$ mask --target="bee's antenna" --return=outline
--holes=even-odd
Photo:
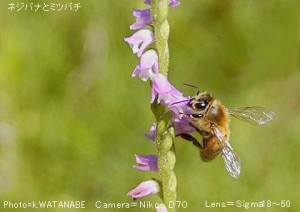
[[[197,96],[200,92],[199,86],[198,88],[197,86],[185,83],[183,83],[183,85],[195,88],[197,89]]]
[[[190,101],[190,99],[185,99],[187,100],[184,100],[172,103],[171,105],[179,104],[180,103]]]

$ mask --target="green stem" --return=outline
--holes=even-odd
[[[176,187],[177,183],[176,176],[174,170],[176,160],[175,153],[175,147],[174,142],[175,136],[174,129],[170,123],[172,113],[165,107],[156,103],[156,101],[150,106],[156,118],[157,124],[156,139],[155,143],[157,151],[158,161],[158,170],[162,183],[162,197],[165,204],[169,212],[174,212],[176,207],[168,207],[173,205],[171,204],[176,202]],[[167,19],[169,5],[169,0],[152,0],[152,16],[154,31],[155,38],[156,48],[158,54],[159,68],[160,73],[166,76],[168,75],[169,59],[168,39],[169,35],[169,25]]]
[[[151,9],[152,13],[152,17],[154,29],[156,48],[158,54],[159,62],[159,69],[160,73],[166,76],[167,76],[168,72],[169,60],[169,54],[168,41],[170,29],[169,24],[167,20],[169,5],[169,0],[152,0],[152,5]]]
[[[156,133],[157,133],[155,145],[156,145],[158,160],[158,169],[159,173],[162,183],[162,188],[163,200],[169,211],[175,211],[175,208],[170,208],[168,207],[174,205],[171,203],[176,203],[176,187],[177,183],[176,176],[174,170],[175,165],[176,161],[175,152],[174,138],[175,138],[174,128],[170,126],[170,119],[172,115],[171,111],[167,112],[157,120],[157,129]]]

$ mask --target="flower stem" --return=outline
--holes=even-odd
[[[155,143],[157,151],[158,163],[158,170],[162,183],[162,190],[163,200],[169,212],[175,211],[175,207],[169,207],[171,203],[171,206],[176,203],[176,189],[177,183],[176,176],[174,170],[175,165],[176,161],[175,152],[174,138],[175,138],[174,128],[169,125],[170,120],[173,112],[169,111],[162,115],[158,120],[157,118],[157,124],[156,139]]]
[[[169,54],[168,41],[170,29],[169,24],[167,19],[169,6],[169,0],[152,0],[152,9],[151,7],[152,14],[151,14],[153,21],[155,39],[157,54],[158,52],[159,63],[159,67],[160,73],[166,76],[167,76],[168,72],[169,60]]]
[[[175,211],[175,207],[169,207],[172,203],[176,204],[176,187],[177,183],[176,176],[174,170],[176,160],[175,153],[175,148],[174,141],[175,137],[174,128],[170,125],[170,121],[172,116],[172,112],[167,111],[166,107],[159,104],[158,105],[156,100],[151,106],[151,108],[156,118],[157,124],[156,139],[155,143],[157,151],[158,161],[158,170],[162,183],[162,196],[164,203],[168,209],[169,212]],[[169,0],[152,0],[152,15],[155,39],[156,45],[156,49],[158,54],[159,68],[160,73],[167,76],[168,72],[169,62],[169,53],[168,44],[169,30],[170,32],[169,25],[167,19],[169,4]]]

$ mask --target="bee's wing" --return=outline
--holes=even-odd
[[[257,106],[252,106],[254,107],[250,107],[232,108],[228,108],[228,113],[233,116],[242,120],[257,124],[261,125],[265,124],[273,119],[275,115],[275,113],[266,108]]]
[[[222,150],[222,152],[221,154],[225,164],[226,169],[232,177],[236,178],[236,180],[239,176],[241,172],[241,162],[239,157],[234,151],[230,145],[229,142],[226,141]]]
[[[237,179],[239,176],[241,172],[241,162],[239,156],[235,153],[228,140],[225,140],[225,139],[219,129],[215,127],[213,127],[213,131],[221,143],[222,141],[223,146],[221,154],[224,161],[224,162],[226,169],[231,176]]]

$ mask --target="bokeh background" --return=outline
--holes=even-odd
[[[132,35],[129,25],[136,21],[132,16],[132,8],[147,8],[140,0],[121,1],[103,0],[51,1],[1,0],[0,6],[0,187],[1,211],[5,211],[2,201],[20,202],[46,200],[85,200],[87,209],[81,211],[102,211],[94,207],[94,202],[132,202],[125,194],[140,182],[158,176],[154,173],[139,172],[130,167],[135,163],[134,154],[155,154],[154,144],[144,137],[154,120],[149,106],[150,96],[149,84],[130,76],[138,61],[122,38]],[[194,95],[196,90],[182,85],[187,83],[199,86],[201,90],[209,91],[229,106],[241,106],[262,105],[276,112],[276,119],[262,128],[231,119],[231,136],[232,144],[242,160],[242,174],[238,180],[234,180],[227,173],[220,157],[209,163],[201,162],[196,148],[181,139],[176,140],[177,161],[175,169],[178,181],[178,200],[188,202],[188,208],[178,211],[197,211],[205,209],[205,201],[212,202],[240,201],[253,202],[268,200],[279,202],[286,199],[292,203],[288,210],[275,205],[270,209],[255,209],[251,211],[300,211],[300,168],[300,115],[299,28],[299,3],[295,0],[286,1],[276,0],[267,1],[255,0],[248,1],[236,0],[182,0],[180,7],[170,9],[169,18],[171,33],[169,42],[170,52],[170,66],[169,79],[176,87],[187,95]],[[8,11],[8,3],[82,3],[79,11],[42,12],[24,11]],[[241,208],[227,207],[215,211],[241,211]],[[140,209],[111,209],[105,211],[140,211]],[[159,201],[158,197],[150,196],[142,200]],[[48,209],[48,211],[66,211],[55,209]]]

